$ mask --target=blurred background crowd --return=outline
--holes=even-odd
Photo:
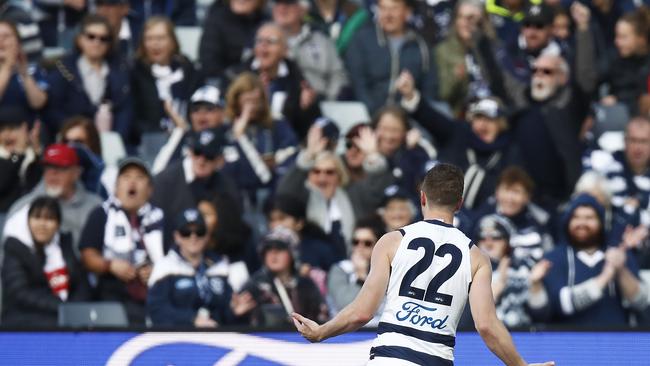
[[[75,302],[120,302],[131,324],[155,327],[284,326],[292,310],[323,322],[353,300],[369,272],[372,248],[382,235],[421,219],[419,183],[436,162],[453,162],[465,171],[464,201],[453,223],[489,254],[493,264],[493,292],[499,316],[510,329],[549,324],[610,327],[649,325],[650,290],[650,8],[645,0],[0,0],[0,194],[2,327],[57,327],[59,309]],[[469,313],[460,327],[472,327]]]

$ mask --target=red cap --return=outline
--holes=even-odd
[[[68,145],[57,143],[58,144],[53,144],[47,147],[45,151],[42,159],[42,163],[46,165],[51,165],[61,167],[66,167],[77,166],[79,162],[78,157],[74,149]]]

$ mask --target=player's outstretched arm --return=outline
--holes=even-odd
[[[508,366],[551,366],[556,364],[553,361],[544,363],[528,365],[519,354],[516,349],[509,333],[501,321],[497,317],[491,287],[492,271],[488,256],[475,246],[471,251],[471,262],[477,264],[469,294],[469,299],[472,315],[474,319],[476,328],[489,349]]]
[[[307,339],[312,342],[318,342],[334,336],[356,330],[372,319],[378,308],[386,292],[390,271],[391,254],[395,246],[403,238],[399,232],[392,232],[383,236],[374,247],[371,259],[370,271],[366,280],[355,300],[343,309],[332,319],[325,324],[321,325],[296,313],[292,314],[294,323],[298,331]]]

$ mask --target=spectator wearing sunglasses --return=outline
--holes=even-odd
[[[540,56],[547,55],[567,57],[572,56],[568,61],[576,64],[573,68],[577,73],[585,64],[573,59],[573,55],[563,54],[560,44],[553,39],[554,10],[546,4],[538,4],[528,8],[522,21],[518,38],[506,45],[507,57],[503,61],[506,69],[518,80],[525,82],[529,82],[533,74],[534,60]],[[571,14],[576,26],[574,56],[578,58],[580,53],[588,53],[593,54],[595,45],[594,36],[589,24],[591,18],[589,8],[575,1],[571,8]],[[588,61],[593,64],[593,57]]]
[[[352,240],[352,252],[348,259],[343,260],[333,265],[329,272],[328,279],[328,292],[333,313],[338,312],[354,300],[361,288],[370,270],[370,261],[373,248],[377,241],[384,233],[379,224],[378,226],[376,220],[368,219],[362,219],[357,224],[355,228]],[[379,320],[376,316],[374,322],[375,326]],[[381,315],[381,310],[376,313]]]
[[[193,131],[187,135],[185,142],[187,149],[187,155],[183,159],[173,163],[155,176],[154,183],[155,187],[152,202],[163,209],[167,217],[177,217],[186,207],[195,207],[202,197],[211,197],[217,195],[224,195],[232,198],[237,204],[237,208],[242,209],[239,191],[233,180],[223,170],[225,164],[224,149],[227,143],[225,133],[222,129],[207,129],[199,132]],[[169,238],[171,238],[171,232],[167,232]]]
[[[222,325],[229,325],[237,322],[237,317],[249,311],[256,305],[249,293],[235,294],[228,282],[226,267],[216,257],[206,250],[208,239],[208,230],[200,212],[194,207],[183,211],[177,218],[174,233],[175,247],[160,261],[155,265],[149,281],[149,293],[147,301],[147,310],[154,326],[190,326],[206,328],[215,328]]]
[[[153,188],[151,175],[148,166],[141,159],[130,157],[120,162],[115,189],[115,194],[94,210],[89,216],[81,236],[80,244],[81,258],[86,269],[97,276],[96,293],[100,301],[116,301],[124,303],[130,324],[144,324],[145,316],[145,302],[147,294],[147,283],[152,270],[152,265],[164,257],[165,251],[163,219],[163,211],[149,202]]]
[[[156,16],[151,18],[145,23],[143,33],[137,50],[135,63],[131,73],[131,84],[133,95],[134,105],[139,106],[134,111],[134,122],[132,138],[132,142],[140,146],[139,154],[147,161],[152,161],[173,130],[187,114],[188,107],[187,102],[201,82],[197,71],[193,65],[180,51],[180,47],[174,31],[174,24],[165,17]]]
[[[120,134],[123,140],[128,146],[132,115],[132,103],[129,82],[129,73],[125,63],[114,57],[111,27],[105,18],[95,15],[88,15],[83,20],[75,43],[76,47],[71,54],[55,62],[54,68],[48,75],[49,88],[48,95],[48,102],[44,119],[53,131],[58,131],[68,117],[82,115],[94,120],[100,132],[112,130]]]

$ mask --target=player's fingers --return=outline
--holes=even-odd
[[[300,315],[300,314],[293,312],[291,315],[294,320],[300,322],[302,324],[304,324],[305,323],[307,319]]]
[[[297,319],[293,318],[293,322],[297,330],[302,333],[303,327],[304,327]]]

